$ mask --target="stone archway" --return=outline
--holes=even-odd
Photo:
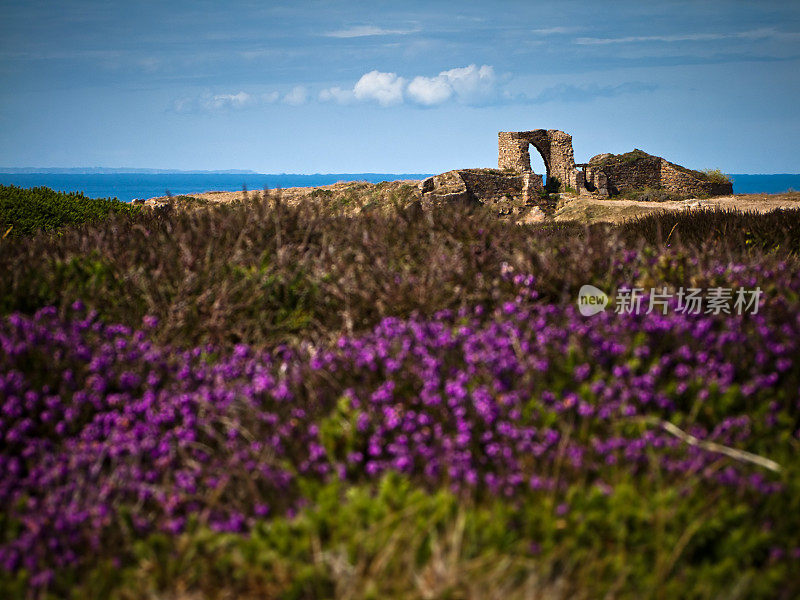
[[[568,186],[579,191],[583,187],[583,173],[577,170],[575,163],[571,136],[563,131],[538,129],[524,132],[499,132],[499,146],[498,167],[502,170],[511,170],[518,173],[532,173],[529,147],[533,145],[542,157],[547,171],[544,175],[549,179],[555,176],[560,182],[560,191],[564,191]]]

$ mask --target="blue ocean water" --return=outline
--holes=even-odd
[[[800,174],[731,174],[729,176],[733,184],[733,189],[734,193],[781,193],[789,191],[800,191]]]
[[[391,174],[369,173],[343,174],[228,174],[210,173],[196,174],[192,173],[144,174],[139,173],[87,174],[61,173],[0,173],[0,184],[17,186],[27,188],[45,186],[58,191],[71,192],[82,192],[87,196],[95,198],[115,197],[124,201],[140,198],[144,199],[168,194],[176,195],[214,191],[240,191],[245,187],[249,190],[256,190],[294,187],[327,185],[341,181],[367,181],[373,183],[403,179],[425,179],[429,174]]]
[[[340,181],[366,181],[374,183],[402,179],[423,179],[430,174],[397,174],[365,173],[343,174],[263,174],[197,173],[161,173],[157,174],[125,173],[81,174],[69,173],[0,173],[0,183],[28,188],[44,186],[60,191],[81,192],[90,197],[116,197],[124,201],[130,201],[135,198],[150,198],[169,194],[176,195],[213,191],[239,191],[245,187],[249,190],[262,190],[265,186],[271,189],[304,186],[328,185]],[[731,174],[735,193],[781,193],[791,189],[800,191],[800,174]]]

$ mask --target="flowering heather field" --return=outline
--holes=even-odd
[[[264,203],[205,212],[135,216],[0,245],[0,265],[14,275],[0,285],[5,315],[0,322],[0,592],[5,597],[85,597],[486,598],[577,597],[793,598],[800,594],[800,272],[792,235],[800,215],[698,214],[665,243],[675,217],[656,217],[618,229],[516,227],[473,214],[406,217],[368,215],[344,223],[334,215]],[[622,286],[762,288],[758,312],[684,314],[672,299],[665,312],[615,314],[613,291]],[[588,317],[577,311],[577,289],[586,282],[613,293],[607,311]],[[71,266],[91,255],[92,269]]]

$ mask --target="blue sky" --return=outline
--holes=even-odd
[[[800,172],[800,1],[585,2],[355,1],[280,2],[179,0],[153,2],[0,0],[0,166],[133,167],[189,169],[250,169],[261,172],[439,172],[453,168],[496,165],[497,131],[557,128],[571,133],[579,163],[600,152],[625,152],[636,147],[694,168],[718,168],[733,173]]]

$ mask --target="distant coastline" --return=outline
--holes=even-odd
[[[259,190],[266,188],[312,187],[328,185],[341,181],[366,181],[372,183],[405,179],[423,179],[433,174],[429,173],[385,173],[263,174],[245,170],[205,171],[187,171],[148,169],[115,169],[92,167],[71,169],[47,168],[28,168],[0,169],[0,184],[21,186],[26,188],[44,186],[63,192],[81,192],[90,197],[96,198],[115,197],[126,202],[138,198],[145,199],[169,194],[178,195],[215,191]],[[735,193],[781,193],[791,190],[800,190],[800,174],[730,174]]]
[[[170,172],[160,173],[138,172],[90,173],[18,172],[14,173],[0,171],[0,184],[17,186],[27,188],[45,186],[57,191],[70,192],[81,192],[92,198],[115,198],[128,202],[136,198],[143,199],[168,195],[181,195],[211,191],[261,190],[265,188],[313,187],[333,184],[340,181],[365,181],[373,183],[403,179],[424,179],[431,174],[416,173],[273,174],[214,172]]]
[[[258,174],[257,172],[250,170],[228,169],[230,170],[183,170],[169,169],[135,168],[122,167],[118,168],[96,167],[79,167],[73,168],[51,167],[0,167],[0,174],[79,174],[83,175],[92,174]]]

